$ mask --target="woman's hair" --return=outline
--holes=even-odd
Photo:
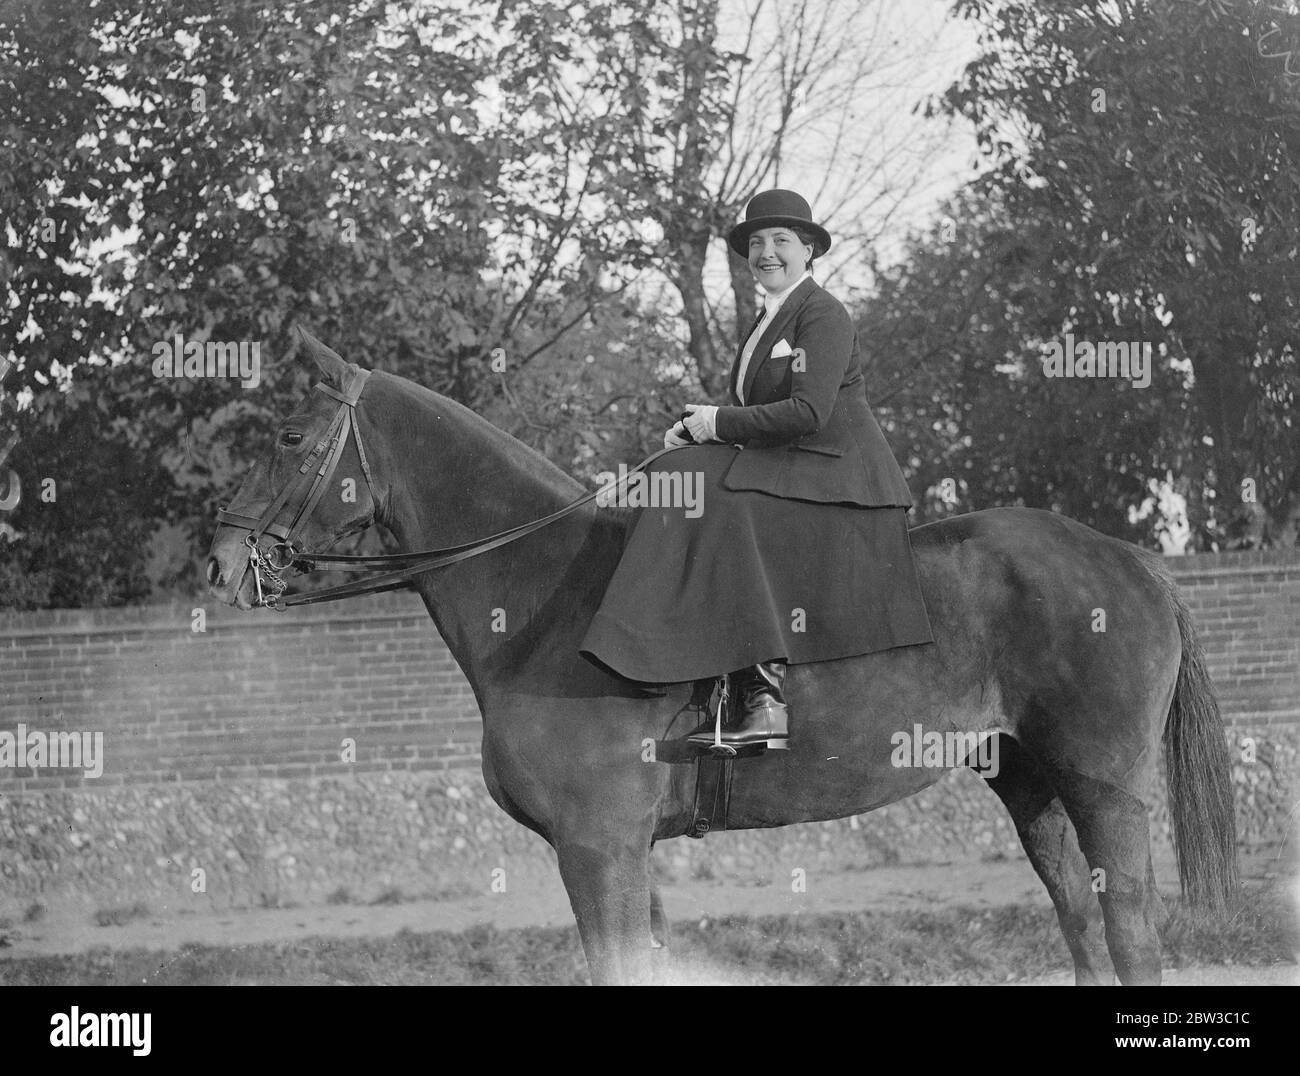
[[[817,257],[816,245],[816,238],[813,233],[805,229],[795,226],[790,226],[789,230],[794,233],[801,243],[806,245],[812,247],[813,251],[806,264],[805,269],[810,268]]]

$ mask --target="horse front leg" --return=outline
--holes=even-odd
[[[626,837],[602,839],[590,834],[556,842],[560,873],[570,899],[594,985],[626,985],[651,983],[657,966],[651,931],[651,893],[648,840],[629,842]]]
[[[650,920],[653,946],[657,949],[667,948],[670,943],[670,925],[664,909],[659,887],[652,881],[650,893]]]

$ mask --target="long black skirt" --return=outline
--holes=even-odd
[[[695,518],[681,506],[640,507],[624,552],[582,643],[582,655],[627,679],[649,683],[673,683],[715,676],[763,661],[778,659],[794,664],[832,660],[933,641],[908,538],[905,509],[856,507],[793,500],[751,491],[729,491],[722,482],[737,450],[726,446],[704,446],[672,453],[666,471],[699,473],[703,496]]]

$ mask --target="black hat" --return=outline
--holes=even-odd
[[[773,189],[754,196],[748,204],[745,220],[731,229],[727,236],[729,247],[743,258],[748,258],[748,240],[753,231],[773,227],[792,227],[814,233],[814,256],[824,255],[831,247],[831,237],[825,229],[813,222],[811,209],[807,201],[795,192],[784,189]]]

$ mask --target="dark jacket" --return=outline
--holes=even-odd
[[[900,469],[868,405],[855,327],[843,305],[809,278],[794,288],[756,345],[745,376],[745,405],[740,405],[735,384],[743,342],[731,370],[730,406],[718,407],[716,433],[722,440],[743,446],[724,479],[727,489],[756,490],[784,498],[875,507],[910,507],[913,501]],[[774,346],[784,338],[793,354],[777,357],[771,355]]]

